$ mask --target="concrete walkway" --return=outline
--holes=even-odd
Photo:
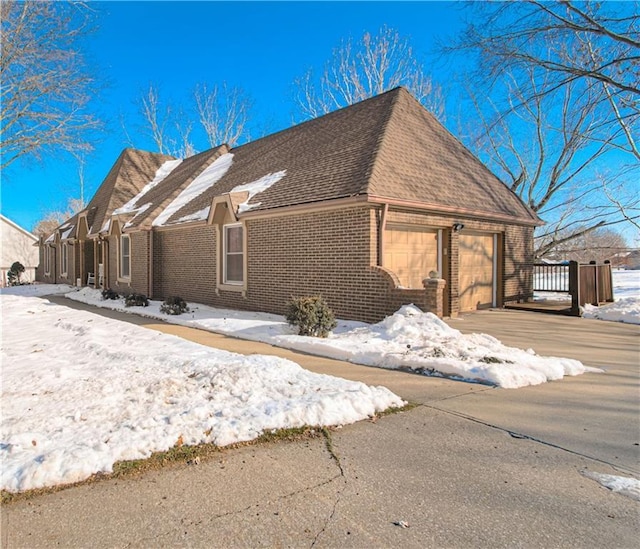
[[[639,327],[514,311],[484,311],[449,322],[459,330],[488,332],[508,344],[533,348],[539,353],[575,357],[590,365],[608,368],[606,374],[589,374],[525,389],[507,390],[358,366],[136,317],[88,307],[93,312],[167,332],[208,345],[237,352],[272,354],[289,358],[314,371],[385,386],[421,406],[404,413],[347,426],[332,433],[330,453],[325,439],[261,445],[222,452],[219,457],[194,466],[176,466],[124,481],[103,481],[3,507],[1,547],[399,547],[636,547],[640,526],[638,502],[604,489],[580,471],[639,476]],[[51,300],[80,309],[87,307],[60,297]],[[393,525],[402,520],[409,522],[409,529]]]

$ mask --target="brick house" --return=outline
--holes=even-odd
[[[225,144],[182,161],[127,149],[117,162],[145,159],[134,177],[116,164],[86,210],[59,228],[41,247],[41,253],[67,244],[79,249],[80,261],[74,272],[84,285],[89,267],[96,273],[99,256],[104,277],[90,282],[124,293],[137,291],[159,299],[178,294],[188,301],[230,308],[282,313],[291,296],[322,294],[339,318],[377,321],[409,302],[442,316],[529,299],[532,294],[533,230],[540,219],[404,89],[397,88],[373,98],[232,149]]]

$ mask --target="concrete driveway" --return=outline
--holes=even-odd
[[[603,374],[588,374],[530,388],[506,390],[353,365],[162,323],[149,325],[148,320],[106,311],[95,311],[221,348],[247,353],[270,353],[291,358],[309,369],[384,386],[420,405],[411,411],[353,425],[334,431],[329,442],[321,438],[293,443],[267,444],[222,452],[219,457],[194,466],[176,466],[128,480],[98,482],[6,506],[2,510],[2,547],[10,547],[472,547],[636,547],[640,526],[638,502],[610,491],[580,474],[584,471],[638,477],[639,439],[639,327],[515,311],[481,311],[449,322],[462,331],[484,331],[514,346],[534,348],[538,353],[569,356],[608,370]],[[71,307],[85,307],[60,297],[55,299]],[[408,521],[409,529],[393,524],[399,521]]]

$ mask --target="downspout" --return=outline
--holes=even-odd
[[[384,202],[381,214],[379,230],[378,235],[378,248],[379,252],[378,259],[378,266],[383,267],[384,259],[383,261],[385,251],[384,244],[384,234],[386,227],[386,223],[389,204]]]
[[[148,251],[149,249],[148,258],[148,290],[147,294],[150,298],[153,297],[153,285],[154,263],[154,259],[153,236],[153,231],[150,229],[148,232]]]

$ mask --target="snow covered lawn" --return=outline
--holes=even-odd
[[[97,472],[110,472],[115,461],[148,457],[152,452],[166,450],[181,442],[188,445],[209,442],[222,446],[256,438],[264,431],[308,425],[335,425],[355,422],[391,407],[403,406],[404,402],[384,387],[375,387],[306,371],[291,361],[269,356],[245,356],[212,349],[169,335],[57,305],[32,295],[70,288],[34,285],[2,292],[2,420],[0,431],[1,488],[12,492],[79,481]],[[23,292],[32,296],[9,295]]]
[[[124,308],[124,300],[102,300],[100,291],[84,288],[67,294],[68,298],[98,306],[125,311],[211,331],[360,364],[395,369],[402,368],[432,375],[442,375],[509,388],[516,388],[560,379],[566,375],[576,375],[600,370],[585,367],[581,362],[572,359],[537,356],[533,351],[507,347],[491,336],[483,334],[466,335],[450,327],[431,313],[424,313],[414,306],[406,306],[376,325],[353,322],[339,321],[338,326],[328,338],[323,339],[298,336],[293,328],[288,325],[283,317],[271,314],[219,309],[191,303],[191,312],[178,316],[168,316],[160,313],[160,301],[151,301],[149,306]]]
[[[614,301],[615,302],[597,307],[590,305],[584,305],[583,317],[601,320],[614,321],[635,324],[640,324],[640,271],[636,270],[613,270],[613,277]]]

